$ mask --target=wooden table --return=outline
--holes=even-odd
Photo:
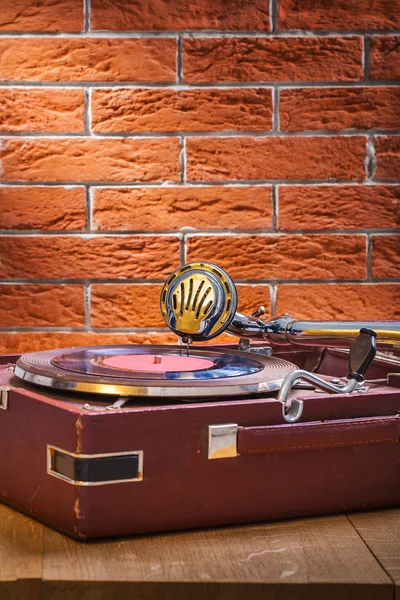
[[[62,535],[7,507],[0,505],[0,600],[159,600],[262,600],[400,600],[400,509],[279,522],[182,533],[163,534],[101,542],[80,543]]]

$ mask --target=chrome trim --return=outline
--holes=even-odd
[[[238,456],[237,447],[237,435],[239,427],[237,424],[223,424],[221,425],[213,425],[208,427],[208,459],[215,459],[232,458]]]
[[[97,486],[129,482],[143,481],[143,451],[135,451],[111,453],[89,454],[73,453],[53,445],[49,444],[47,446],[47,473],[52,476],[74,485],[81,486]],[[125,456],[137,455],[139,459],[138,464],[138,477],[129,479],[110,480],[102,482],[92,482],[76,481],[53,470],[53,465],[54,451],[57,451],[74,458],[101,458]]]
[[[9,392],[11,389],[11,387],[5,386],[0,386],[0,409],[3,410],[7,410],[8,408],[8,398]]]
[[[43,386],[61,390],[66,390],[91,393],[116,395],[123,393],[136,397],[136,396],[164,398],[207,398],[216,396],[221,397],[235,395],[243,395],[265,393],[276,391],[280,389],[283,379],[281,379],[238,385],[233,382],[233,384],[224,386],[214,385],[212,380],[207,381],[207,385],[200,387],[196,387],[189,385],[176,387],[150,386],[133,387],[118,385],[109,385],[86,382],[66,381],[61,381],[54,378],[42,376],[19,369],[17,376],[22,379]],[[107,405],[103,410],[109,410]]]

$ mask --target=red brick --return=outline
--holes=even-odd
[[[145,31],[160,30],[179,31],[204,29],[229,30],[269,30],[269,18],[268,3],[263,0],[230,0],[228,6],[225,0],[204,0],[200,3],[191,3],[184,0],[176,0],[172,2],[164,0],[148,0],[144,3],[138,0],[92,0],[91,13],[91,25],[93,29],[128,31],[126,30],[141,30]]]
[[[394,0],[355,0],[351,1],[339,0],[312,0],[280,0],[279,7],[278,28],[285,30],[360,30],[395,29],[400,27],[400,0]]]
[[[166,327],[160,311],[160,297],[162,285],[154,284],[94,284],[91,288],[91,314],[90,323],[92,328],[129,328],[152,327]]]
[[[97,132],[141,132],[145,131],[162,132],[185,131],[216,131],[233,130],[244,131],[270,130],[272,126],[272,92],[268,89],[238,89],[228,90],[222,89],[208,90],[202,89],[179,91],[167,89],[118,89],[116,90],[93,90],[92,101],[93,130]]]
[[[363,74],[362,63],[362,39],[358,37],[341,38],[337,37],[290,37],[286,38],[232,38],[184,39],[184,82],[236,82],[247,81],[251,82],[276,81],[337,81],[360,80]]]
[[[20,186],[16,187],[0,186],[0,229],[39,230],[82,230],[86,227],[85,187],[72,187],[68,188],[62,187],[30,187]]]
[[[80,32],[83,28],[83,0],[58,0],[55,2],[51,0],[13,0],[14,1],[3,0],[0,11],[0,30],[4,31],[29,32],[27,31],[42,32],[53,32],[57,31],[70,32]]]
[[[319,186],[304,186],[279,186],[279,207],[278,212],[279,228],[287,230],[310,229],[320,230],[333,229],[383,228],[400,227],[400,186],[385,186],[381,185],[365,186],[361,185]]]
[[[92,284],[91,289],[91,316],[90,323],[92,328],[129,328],[152,327],[166,327],[160,312],[160,297],[162,285],[150,284]],[[270,285],[237,285],[239,303],[238,310],[246,314],[251,314],[260,306],[264,306],[266,314],[270,314]],[[234,342],[233,337],[227,341]]]
[[[386,319],[400,320],[400,285],[390,284],[292,284],[286,285],[278,285],[277,298],[277,314],[288,313],[298,319],[317,320],[379,320]]]
[[[372,270],[372,276],[378,278],[396,278],[400,277],[400,235],[377,235],[372,237],[372,260],[371,264]]]
[[[263,306],[265,310],[265,315],[269,316],[271,313],[270,285],[245,285],[241,284],[237,286],[238,300],[238,311],[249,316],[251,314],[261,306]],[[234,343],[234,338],[231,337],[229,341]],[[218,337],[218,344],[220,341]]]
[[[364,162],[366,151],[366,140],[365,136],[343,137],[299,137],[273,137],[205,138],[197,137],[187,139],[187,175],[189,180],[200,181],[286,179],[290,180],[303,179],[323,179],[360,180],[365,178]]]
[[[22,89],[2,88],[0,92],[0,132],[84,132],[84,90],[65,89],[61,90],[57,89]]]
[[[176,41],[172,39],[140,39],[66,38],[54,37],[52,38],[9,38],[0,40],[0,79],[8,81],[111,81],[176,82]]]
[[[280,91],[280,127],[282,131],[331,130],[335,131],[350,129],[367,129],[371,128],[396,129],[400,128],[400,87],[358,87],[356,88],[324,88],[302,89],[289,89]]]
[[[246,236],[242,235],[232,236],[202,236],[189,238],[188,243],[187,261],[210,261],[225,269],[234,279],[331,279],[362,278],[366,277],[366,235],[314,235],[256,235]]]
[[[371,79],[391,79],[395,80],[400,78],[400,36],[387,36],[383,37],[375,36],[370,39],[370,68],[369,72]]]
[[[232,345],[233,343],[233,348],[237,350],[238,344],[239,339],[235,336],[233,336],[224,332],[216,338],[202,342],[193,342],[193,346],[206,345],[224,344],[228,344]]]
[[[71,285],[67,286],[59,285],[14,285],[2,284],[0,288],[0,327],[6,328],[17,327],[84,327],[84,300],[83,285]]]
[[[112,278],[116,279],[133,278],[145,279],[149,278],[164,279],[179,266],[180,248],[179,240],[173,237],[159,236],[137,236],[99,237],[98,236],[0,236],[0,278],[11,279],[21,278],[34,279],[81,279]]]
[[[179,181],[179,160],[180,146],[178,138],[140,139],[104,139],[66,138],[50,139],[32,138],[28,139],[18,138],[4,139],[0,152],[3,167],[2,179],[12,181],[123,181],[127,182],[142,181],[157,181],[166,180]]]
[[[62,348],[80,346],[87,346],[117,344],[176,344],[178,340],[177,336],[169,332],[109,333],[79,332],[70,333],[68,332],[0,332],[0,354],[24,353],[57,348]]]
[[[185,187],[109,188],[94,189],[93,228],[104,231],[119,230],[144,231],[178,230],[184,228],[191,228],[211,230],[271,228],[272,224],[272,209],[271,186],[219,186],[199,187]]]
[[[381,136],[375,139],[376,170],[375,177],[382,180],[391,180],[400,178],[400,136],[395,137]]]

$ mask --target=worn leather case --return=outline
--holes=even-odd
[[[108,410],[106,401],[96,410],[87,410],[84,405],[97,399],[26,386],[12,375],[11,358],[4,358],[0,371],[0,385],[3,390],[0,414],[0,493],[2,501],[51,526],[76,538],[84,539],[213,526],[394,506],[400,504],[400,388],[378,385],[362,393],[332,395],[305,390],[294,392],[294,397],[302,397],[304,404],[302,420],[295,424],[284,424],[280,405],[274,397],[218,400],[196,403],[153,404],[140,399],[119,410]],[[320,370],[334,375],[346,373],[342,354],[329,351],[320,363]],[[389,368],[382,362],[371,372],[374,377],[385,376]]]

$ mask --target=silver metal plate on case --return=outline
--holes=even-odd
[[[10,387],[6,387],[2,386],[4,387],[0,387],[0,409],[5,410],[7,410],[8,406],[8,394],[11,389]]]
[[[237,424],[223,424],[221,425],[213,425],[208,427],[209,436],[208,437],[208,459],[218,459],[235,457],[238,455],[237,450],[237,434],[239,427]]]

